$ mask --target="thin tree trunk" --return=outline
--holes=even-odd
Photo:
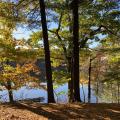
[[[91,101],[91,65],[92,59],[90,57],[89,66],[89,75],[88,88],[88,103],[92,102]]]
[[[11,85],[11,81],[9,80],[8,79],[6,87],[8,91],[9,97],[10,104],[11,103],[15,102],[14,101],[13,98],[13,94]],[[9,65],[9,60],[7,58],[6,64]]]
[[[39,0],[40,7],[41,19],[43,34],[44,47],[45,55],[45,59],[46,73],[47,85],[48,99],[48,103],[54,103],[55,102],[53,90],[52,74],[51,64],[50,57],[50,53],[49,46],[48,37],[47,24],[46,20],[45,5],[44,0]]]
[[[120,85],[118,80],[117,84],[118,88],[118,103],[120,103],[120,86],[119,88]]]
[[[96,79],[95,79],[97,83],[96,84],[96,103],[100,102],[99,101],[99,83],[100,79],[99,81],[100,73],[99,75],[100,69],[100,63],[99,65],[100,61],[99,59],[98,63],[98,67],[97,68],[99,69],[96,70],[97,74]]]
[[[11,86],[11,81],[9,81],[7,82],[7,86],[9,97],[9,98],[10,103],[13,103],[14,102],[13,98],[13,94]]]
[[[111,82],[111,97],[112,101],[111,99],[112,103],[114,103],[113,96],[113,92],[112,87],[113,89],[112,84]]]
[[[68,71],[71,75],[71,78],[68,83],[68,92],[69,102],[74,102],[73,88],[73,84],[72,73],[71,62],[72,64],[72,57],[71,57],[69,58],[68,59]]]
[[[74,87],[74,95],[75,101],[81,102],[79,101],[81,101],[80,96],[80,88],[79,73],[79,21],[78,6],[79,0],[73,0],[72,5],[72,10],[73,14],[72,12],[73,16],[73,73]]]
[[[68,50],[70,50],[70,52],[68,53],[68,56],[67,59],[68,59],[68,72],[70,73],[71,77],[70,81],[68,82],[68,90],[69,90],[69,102],[74,102],[74,94],[73,94],[73,77],[72,77],[72,49],[73,49],[72,43],[71,42],[69,42],[69,47],[68,47]],[[72,28],[74,28],[72,27],[72,19],[70,15],[71,14],[71,11],[69,11],[68,20],[69,21],[70,25],[69,25],[69,32],[70,32],[70,34],[72,34]],[[72,37],[70,38],[72,42]],[[66,1],[67,2],[67,1]],[[68,3],[67,4],[68,4]]]
[[[97,86],[96,91],[96,103],[98,103],[98,99],[99,89],[99,84],[97,79],[97,83],[96,88]]]

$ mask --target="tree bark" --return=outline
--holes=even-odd
[[[11,86],[11,81],[7,81],[7,86],[9,97],[10,104],[11,103],[15,102],[14,101],[13,98],[13,94]]]
[[[118,89],[117,87],[118,90],[118,105],[120,102],[120,84],[118,80],[117,85]]]
[[[74,84],[73,81],[72,68],[72,61],[73,63],[72,58],[72,51],[73,49],[72,42],[69,42],[68,50],[70,50],[68,53],[68,58],[67,56],[68,64],[68,72],[70,73],[71,77],[69,82],[68,83],[69,97],[69,102],[74,102],[74,98],[73,85]],[[70,22],[69,29],[70,34],[72,34],[73,25],[72,24],[71,11],[69,11],[68,18],[69,24]],[[71,40],[69,41],[72,41],[72,37],[70,38]],[[66,1],[67,5],[69,2]]]
[[[41,17],[42,28],[43,34],[44,49],[45,53],[45,59],[46,73],[47,85],[48,99],[48,103],[54,103],[55,102],[53,90],[52,74],[51,64],[50,57],[49,43],[48,38],[47,24],[46,20],[45,5],[44,0],[39,0],[40,9]]]
[[[73,84],[72,71],[71,65],[72,61],[72,57],[68,57],[70,58],[67,58],[68,62],[68,69],[67,67],[69,74],[70,72],[71,78],[68,83],[68,91],[69,95],[68,93],[69,101],[70,102],[74,102],[73,88]]]
[[[92,102],[91,101],[91,65],[92,59],[90,57],[89,66],[89,75],[88,88],[88,103]]]
[[[96,88],[96,103],[100,102],[99,101],[98,97],[99,91],[99,84],[97,79]]]
[[[110,85],[111,93],[111,99],[112,103],[114,103],[113,96],[113,87],[112,83],[110,83],[111,87]]]
[[[79,21],[78,6],[79,0],[73,0],[72,5],[73,22],[73,73],[74,87],[74,97],[75,101],[79,102],[81,101],[80,96],[80,88],[79,73]]]

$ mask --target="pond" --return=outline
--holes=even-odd
[[[25,87],[22,87],[18,90],[14,90],[13,92],[14,100],[21,100],[25,99],[34,98],[42,97],[44,98],[43,102],[46,103],[47,103],[47,94],[46,90],[35,88],[30,88],[23,86]],[[60,86],[54,89],[55,96],[56,102],[61,103],[67,103],[68,101],[68,85],[67,83],[65,84]],[[85,98],[86,103],[88,100],[87,101],[88,90],[87,85],[83,85],[83,89],[82,90],[82,85],[80,88],[80,92],[82,101],[84,101],[84,96]],[[8,91],[6,90],[2,90],[4,91],[0,91],[0,101],[3,102],[9,102]],[[91,102],[94,103],[96,103],[97,97],[95,95],[93,89],[92,91],[91,98]],[[84,88],[84,93],[83,95],[83,90]],[[46,84],[45,82],[44,84]]]

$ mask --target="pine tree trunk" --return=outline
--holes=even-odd
[[[81,101],[80,98],[80,89],[79,74],[79,21],[78,6],[79,0],[73,0],[72,5],[72,10],[73,14],[72,12],[73,16],[73,73],[74,87],[74,97],[75,101],[81,102],[79,101]]]
[[[45,59],[46,73],[47,85],[48,99],[48,103],[54,103],[55,102],[54,97],[53,89],[52,74],[51,64],[50,57],[50,53],[49,46],[48,37],[47,24],[46,20],[45,5],[44,0],[39,0],[40,7],[41,19],[43,34],[44,47],[45,55]]]
[[[11,82],[9,81],[7,82],[7,86],[9,97],[9,98],[10,103],[13,103],[14,102],[13,98],[13,94],[11,86]]]
[[[72,51],[73,47],[71,42],[69,42],[68,50],[70,50],[68,54],[68,58],[67,56],[68,62],[68,71],[70,74],[71,78],[69,82],[68,83],[69,97],[69,102],[74,102],[74,98],[73,89],[73,82],[72,69]],[[72,34],[73,25],[70,23],[72,23],[71,12],[72,11],[69,11],[68,18],[69,24],[70,22],[69,29],[70,34]],[[71,40],[69,41],[72,41],[72,37],[70,38]],[[68,4],[68,3],[66,0],[67,4]]]
[[[92,61],[90,57],[89,66],[89,75],[88,88],[88,103],[92,102],[91,101],[91,63]]]
[[[69,94],[68,93],[69,101],[70,102],[74,102],[73,88],[73,84],[72,73],[71,62],[72,64],[72,57],[68,58],[68,71],[71,75],[71,78],[68,83],[68,92]]]
[[[111,99],[112,103],[114,103],[113,96],[113,87],[112,83],[109,84],[111,84],[110,88],[111,86],[110,90],[111,88]]]
[[[118,105],[120,102],[120,84],[118,80],[117,84],[118,90]]]
[[[98,99],[99,89],[99,84],[97,79],[96,88],[96,103],[98,103]]]

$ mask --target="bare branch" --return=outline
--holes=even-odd
[[[62,20],[63,14],[62,12],[59,19],[59,22],[58,27],[56,31],[58,33],[61,27]]]

